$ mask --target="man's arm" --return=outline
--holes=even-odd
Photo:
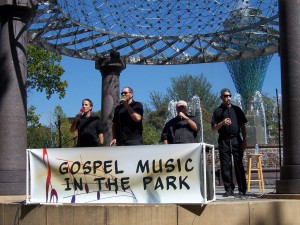
[[[243,139],[243,143],[242,148],[243,146],[243,151],[245,151],[247,147],[247,137],[246,128],[245,124],[244,124],[240,126]]]
[[[127,110],[131,118],[136,122],[140,122],[142,119],[142,112],[140,113],[136,112],[128,103],[129,102],[124,101],[123,104],[124,106]],[[142,106],[141,104],[141,109],[139,110],[143,111]]]
[[[104,137],[103,133],[99,133],[98,135],[98,139],[101,146],[104,145]]]
[[[186,120],[191,128],[195,131],[199,131],[200,128],[197,126],[196,122],[195,122],[182,112],[178,112],[180,113],[178,114],[182,119]]]
[[[159,140],[163,142],[163,144],[169,144],[168,141],[168,133],[170,132],[169,127],[169,122],[167,122],[164,127],[161,134],[161,139]]]
[[[231,124],[231,120],[229,118],[225,118],[224,120],[214,125],[212,128],[213,131],[217,131],[224,125],[230,125]]]
[[[197,125],[192,119],[188,118],[189,119],[186,119],[191,128],[195,131],[198,131],[199,129]]]
[[[117,124],[113,123],[112,128],[112,139],[110,143],[110,146],[115,145],[117,141],[116,138],[116,125]]]
[[[246,128],[245,124],[244,124],[240,126],[242,134],[243,140],[246,140],[247,139]]]
[[[140,122],[142,120],[142,116],[136,112],[135,112],[127,103],[128,107],[125,106],[127,109],[131,118],[136,122]]]

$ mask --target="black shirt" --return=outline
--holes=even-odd
[[[115,109],[114,115],[113,122],[116,126],[116,133],[117,145],[122,145],[123,141],[134,140],[142,140],[142,132],[143,128],[142,125],[142,121],[137,122],[132,119],[128,111],[124,105],[120,104],[122,105],[118,105]],[[143,107],[141,103],[133,100],[129,105],[134,111],[143,117]]]
[[[81,116],[77,124],[78,134],[78,141],[77,146],[80,147],[93,147],[100,146],[99,140],[98,138],[98,134],[103,133],[103,129],[101,123],[100,118],[96,116],[84,117],[86,116]]]
[[[222,104],[217,108],[216,108],[214,112],[212,117],[211,124],[212,127],[216,124],[220,123],[222,121],[226,118],[230,118],[231,120],[231,125],[223,125],[218,131],[220,137],[225,137],[223,138],[230,137],[235,137],[239,135],[240,133],[240,126],[248,122],[243,112],[240,107],[231,104],[231,107],[227,108],[224,104]]]
[[[187,116],[196,123],[197,127],[197,131],[194,131],[190,126],[187,121],[183,119],[178,116],[176,116],[176,117],[170,120],[166,123],[161,136],[161,141],[167,140],[169,144],[190,143],[196,143],[198,142],[197,137],[198,132],[200,129],[200,125],[195,116]]]

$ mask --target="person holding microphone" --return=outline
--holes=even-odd
[[[118,145],[116,146],[143,145],[142,131],[143,131],[142,121],[143,117],[143,106],[140,102],[134,101],[133,97],[134,95],[132,88],[128,87],[123,87],[121,94],[121,99],[118,106],[115,108],[114,115],[112,122],[113,122],[112,129],[112,139],[109,146]]]
[[[243,153],[247,147],[246,130],[246,126],[247,120],[241,108],[231,103],[231,93],[229,89],[225,88],[220,91],[220,97],[222,101],[222,104],[214,110],[211,121],[211,126],[213,131],[217,131],[219,134],[218,141],[220,162],[221,170],[221,174],[224,184],[225,192],[223,196],[225,197],[234,196],[234,192],[235,186],[233,182],[232,171],[232,164],[234,164],[236,178],[238,186],[239,194],[242,198],[246,193],[246,181],[245,172],[243,164]]]
[[[82,102],[82,107],[78,113],[77,114],[71,125],[71,126],[70,130],[73,132],[78,131],[78,134],[77,147],[93,147],[102,146],[104,143],[104,138],[102,125],[99,117],[95,116],[92,115],[93,102],[89,99],[84,99]]]
[[[177,116],[168,121],[165,125],[162,132],[161,137],[161,141],[165,144],[174,144],[193,143],[197,143],[198,141],[198,132],[200,129],[200,124],[196,117],[187,114],[188,111],[187,102],[181,100],[177,102],[176,107]]]

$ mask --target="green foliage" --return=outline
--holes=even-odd
[[[159,92],[155,92],[155,91],[150,93],[150,102],[152,106],[156,109],[157,109],[163,106],[166,108],[167,108],[167,106],[170,100],[172,100],[172,98],[170,98],[166,95],[167,96],[163,96],[163,94]]]
[[[30,106],[27,110],[27,126],[36,126],[40,125],[40,121],[39,123],[40,118],[40,114],[35,114],[36,107],[34,106]]]
[[[204,132],[204,142],[214,144],[212,143],[216,143],[217,138],[217,134],[211,130],[210,122],[212,113],[219,103],[219,97],[211,91],[212,87],[203,74],[199,76],[194,76],[186,74],[175,78],[171,78],[171,87],[167,88],[167,93],[165,96],[160,93],[156,92],[150,93],[150,102],[152,107],[146,107],[146,114],[144,117],[144,123],[151,127],[151,129],[144,129],[144,137],[147,138],[147,143],[157,143],[157,138],[160,139],[160,135],[165,124],[168,113],[168,105],[171,100],[176,100],[174,101],[183,100],[189,102],[194,95],[200,97],[202,112],[203,126]],[[157,133],[154,135],[155,131]]]
[[[70,131],[70,128],[71,124],[68,119],[66,115],[64,113],[61,107],[59,105],[55,107],[54,114],[53,113],[55,122],[53,129],[55,137],[55,146],[60,147],[75,147],[76,140],[75,135],[74,133]]]
[[[145,145],[148,145],[159,144],[160,136],[160,134],[154,126],[149,123],[150,122],[145,121],[143,124],[143,141]]]
[[[27,91],[34,90],[41,92],[45,91],[47,99],[51,98],[54,93],[58,94],[59,98],[63,98],[65,95],[65,91],[68,85],[67,81],[60,79],[64,72],[64,69],[60,66],[61,56],[52,52],[43,49],[39,49],[34,46],[29,44],[28,47],[28,54],[27,58],[28,68],[27,87]]]
[[[68,84],[66,80],[60,80],[65,70],[60,66],[61,56],[52,52],[45,50],[36,48],[35,46],[28,44],[28,51],[27,59],[28,67],[28,74],[26,86],[27,88],[27,92],[34,90],[46,93],[46,98],[49,99],[54,93],[58,94],[59,98],[64,98]],[[55,119],[60,118],[60,127],[64,129],[60,132],[62,139],[59,139],[58,121],[54,124],[50,124],[49,126],[44,126],[39,123],[40,115],[35,113],[36,107],[30,106],[27,113],[27,127],[28,148],[59,147],[59,141],[62,140],[62,144],[67,143],[62,147],[68,147],[72,144],[66,141],[74,135],[67,129],[64,127],[69,127],[69,123],[61,108],[56,108],[55,113]]]
[[[48,127],[44,126],[39,122],[40,116],[40,115],[35,114],[36,107],[32,106],[31,105],[28,109],[27,116],[27,148],[37,148],[52,147],[52,142],[51,129]]]
[[[53,147],[53,140],[51,134],[51,129],[48,127],[47,127],[40,124],[37,126],[28,126],[27,131],[27,146],[29,149],[40,148],[49,147]]]
[[[152,105],[154,109],[155,110],[147,110],[149,111],[146,116],[147,120],[151,125],[155,127],[156,130],[162,130],[166,119],[168,114],[168,104],[170,100],[166,97],[168,96],[163,96],[162,94],[157,92],[152,92],[154,93],[150,93],[150,102]]]
[[[46,148],[67,147],[74,147],[76,144],[76,139],[73,132],[70,131],[70,123],[68,119],[60,106],[56,106],[54,112],[53,117],[55,122],[50,124],[49,126],[45,126],[37,122],[31,122],[37,120],[32,120],[28,123],[27,130],[28,148],[41,148],[48,147]],[[34,113],[35,107],[31,106],[29,111],[30,117],[37,118],[39,117]]]
[[[205,108],[209,111],[210,111],[215,108],[216,104],[220,103],[219,102],[219,96],[216,96],[218,95],[212,93],[212,86],[203,74],[199,76],[195,76],[187,74],[186,74],[171,79],[171,87],[167,89],[167,95],[169,99],[179,101],[177,100],[182,100],[189,101],[193,96],[197,96],[200,97],[201,103],[202,105],[206,106]]]
[[[96,111],[92,112],[93,117],[94,116],[99,116],[97,117],[101,118],[101,110]]]

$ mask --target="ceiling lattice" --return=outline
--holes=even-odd
[[[279,29],[277,0],[185,0],[56,0],[40,1],[37,12],[30,25],[29,34],[29,39],[31,43],[63,55],[91,60],[95,60],[99,58],[108,56],[111,51],[118,51],[128,64],[184,64],[229,61],[239,59],[244,59],[272,54],[278,51]]]

